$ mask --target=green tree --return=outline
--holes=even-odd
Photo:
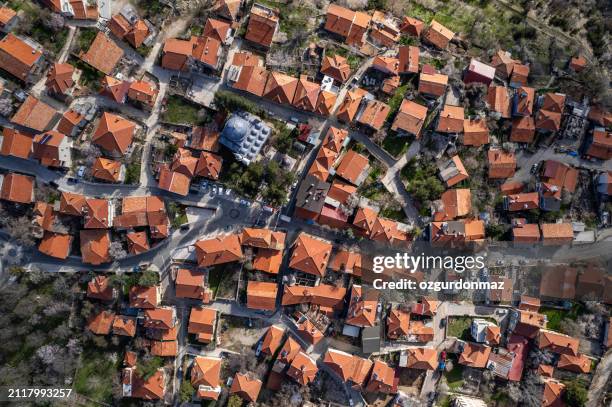
[[[573,380],[565,383],[566,387],[562,397],[565,402],[568,406],[577,407],[581,407],[585,406],[588,398],[588,394],[585,383],[582,379],[577,378]]]
[[[138,284],[144,286],[150,287],[151,286],[157,285],[159,282],[159,275],[157,272],[150,270],[145,270],[141,275],[138,280]]]
[[[230,396],[227,406],[230,407],[241,407],[243,403],[243,401],[238,395],[234,394]]]
[[[182,380],[179,397],[181,402],[189,402],[192,398],[195,391],[195,390],[190,381],[191,380],[184,379],[186,380]]]
[[[156,356],[152,357],[145,357],[141,358],[137,364],[137,371],[141,377],[145,380],[152,376],[157,370],[163,366],[163,358]]]

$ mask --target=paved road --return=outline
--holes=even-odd
[[[602,405],[603,399],[612,379],[612,349],[610,349],[599,362],[593,376],[588,392],[588,401],[585,407],[598,407]]]

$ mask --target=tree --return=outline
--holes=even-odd
[[[576,378],[569,382],[565,382],[566,387],[564,392],[562,398],[568,406],[577,407],[582,407],[586,405],[588,397],[588,392],[584,381],[578,378]]]
[[[156,356],[146,355],[140,359],[137,363],[137,371],[142,379],[146,380],[154,374],[157,370],[163,366],[163,358]]]
[[[59,32],[63,28],[65,24],[64,18],[60,15],[56,13],[49,13],[41,17],[43,25],[50,30],[55,33]]]
[[[582,329],[579,323],[572,319],[568,318],[564,318],[560,324],[559,330],[563,333],[570,336],[574,337],[578,337],[582,333]]]
[[[35,227],[29,217],[25,216],[10,218],[5,228],[9,234],[13,237],[16,242],[26,247],[32,247],[36,245],[36,240],[34,235],[35,231]]]
[[[128,254],[126,250],[124,248],[122,242],[118,241],[112,241],[109,247],[109,251],[111,258],[117,260],[125,258]]]
[[[243,401],[241,397],[236,394],[234,394],[230,396],[228,400],[227,407],[241,407],[243,403]]]
[[[181,384],[180,393],[179,397],[181,402],[189,402],[192,398],[195,391],[195,390],[190,381],[191,380],[182,380]]]
[[[140,276],[138,280],[139,285],[148,287],[156,285],[159,283],[159,274],[156,272],[152,270],[145,270]]]
[[[13,111],[13,106],[12,101],[8,98],[3,98],[1,99],[0,100],[0,115],[7,117],[11,115]]]

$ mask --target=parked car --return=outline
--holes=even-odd
[[[77,171],[77,175],[80,179],[81,178],[84,176],[85,170],[85,166],[80,166]]]
[[[538,171],[539,167],[539,163],[536,163],[532,165],[530,172],[532,174],[536,174]]]

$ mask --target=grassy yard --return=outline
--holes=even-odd
[[[233,275],[235,271],[226,265],[219,265],[212,268],[209,273],[208,280],[209,286],[213,293],[213,298],[218,297],[223,298],[234,297],[235,289],[236,284],[233,280]]]
[[[470,326],[472,321],[472,317],[451,317],[448,319],[447,332],[447,336],[457,337],[458,338],[464,340],[468,339],[470,336]]]
[[[410,144],[408,141],[407,137],[401,137],[396,135],[389,132],[385,138],[382,143],[382,148],[392,155],[397,158],[403,154],[407,151]]]
[[[115,364],[108,356],[99,352],[85,351],[81,358],[81,362],[74,379],[74,390],[78,393],[99,402],[110,402],[112,398],[113,377],[118,373]]]
[[[198,114],[200,107],[177,95],[172,95],[167,98],[167,103],[165,107],[165,110],[162,115],[162,120],[166,122],[177,124],[199,124],[200,120]]]
[[[455,359],[453,362],[453,370],[444,373],[444,376],[450,389],[455,390],[461,387],[464,383],[463,378],[463,372],[464,366],[459,364]]]
[[[576,320],[584,311],[584,307],[580,304],[573,304],[571,310],[567,311],[562,309],[543,307],[541,307],[539,312],[547,316],[547,329],[558,331],[561,327],[562,321],[563,319],[568,318],[572,320]]]

